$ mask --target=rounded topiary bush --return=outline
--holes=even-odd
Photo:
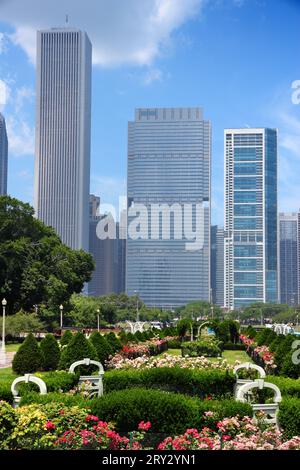
[[[83,333],[79,332],[74,335],[72,339],[63,351],[62,351],[59,363],[59,369],[67,370],[74,362],[81,360],[85,358],[89,358],[93,360],[97,360],[98,358],[96,350],[92,343],[88,340]],[[80,367],[76,369],[76,372],[85,373],[89,370],[90,371],[96,368],[92,366],[88,368],[86,367]]]
[[[9,404],[4,401],[0,401],[0,450],[5,450],[9,449],[9,443],[11,439],[11,435],[15,428],[18,420],[16,414],[15,410]]]
[[[23,375],[26,373],[36,372],[37,370],[41,369],[42,365],[42,357],[40,349],[38,343],[36,339],[32,333],[30,333],[20,347],[16,353],[13,359],[12,366],[13,371],[18,374]]]
[[[60,340],[61,347],[62,346],[68,345],[71,340],[72,340],[73,336],[72,332],[70,330],[66,330],[64,334],[62,336]]]
[[[57,341],[55,337],[51,334],[47,334],[45,338],[41,341],[40,348],[42,356],[42,366],[43,370],[48,371],[52,371],[57,369],[59,364],[60,356],[60,349]]]
[[[105,334],[105,338],[108,342],[112,348],[114,352],[116,352],[122,349],[122,344],[121,342],[113,332],[111,332],[106,335]]]
[[[102,335],[98,332],[93,332],[90,337],[91,342],[95,348],[98,356],[99,361],[104,365],[106,360],[108,359],[110,355],[113,355],[114,351],[109,343],[106,339],[105,336]]]

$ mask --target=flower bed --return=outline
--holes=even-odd
[[[255,363],[261,366],[265,369],[267,373],[272,374],[277,367],[275,363],[274,354],[270,351],[268,346],[264,345],[258,347],[254,340],[246,335],[240,335],[240,339],[246,346],[246,351],[251,357]]]
[[[124,345],[120,351],[109,359],[108,363],[109,367],[113,367],[119,363],[126,359],[132,360],[141,357],[148,357],[157,355],[167,350],[168,346],[168,342],[164,339],[153,339],[140,343],[128,343]]]
[[[233,365],[229,365],[225,359],[220,358],[214,361],[211,361],[204,357],[191,358],[179,356],[174,356],[166,354],[158,358],[154,357],[144,356],[134,359],[128,359],[118,355],[118,357],[115,356],[106,363],[108,369],[128,369],[132,368],[137,369],[143,369],[159,367],[176,367],[195,369],[213,369],[232,370],[237,363]]]
[[[151,448],[145,439],[146,432],[153,429],[150,421],[140,421],[129,434],[122,435],[116,431],[113,424],[102,420],[97,416],[77,407],[68,407],[55,403],[44,405],[31,405],[19,408],[15,410],[6,402],[0,402],[0,450],[102,450],[106,449],[115,450],[138,450]],[[181,435],[160,439],[155,447],[158,450],[286,450],[300,450],[300,435],[285,441],[281,432],[277,431],[275,427],[265,425],[261,416],[257,424],[247,416],[243,417],[235,416],[219,420],[213,411],[205,411],[206,418],[213,423],[213,426],[204,426],[199,431],[195,428],[189,428]]]

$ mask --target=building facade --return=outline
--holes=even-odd
[[[92,46],[85,32],[76,29],[64,28],[55,28],[37,32],[37,86],[36,109],[36,149],[35,172],[35,209],[38,218],[54,228],[64,243],[72,248],[88,250],[89,218],[88,220],[89,200],[90,158],[91,82]]]
[[[216,226],[212,226],[211,229],[211,300],[213,304],[218,305],[222,307],[224,306],[224,231],[223,227]]]
[[[225,258],[225,306],[229,309],[241,308],[256,302],[278,302],[278,273],[277,260],[278,256],[277,233],[277,131],[273,129],[256,128],[258,129],[225,129],[225,137],[225,238],[224,242]]]
[[[93,256],[95,263],[95,269],[93,273],[92,278],[88,285],[88,295],[93,296],[99,296],[108,294],[125,292],[125,266],[126,244],[126,240],[119,237],[119,222],[116,223],[116,238],[103,240],[97,237],[97,226],[99,222],[104,216],[100,214],[100,198],[90,194],[90,208],[89,213],[90,217],[89,226],[89,252]]]
[[[8,161],[8,141],[7,136],[6,125],[4,116],[0,112],[0,195],[7,195],[7,181]]]
[[[298,242],[298,233],[299,235],[298,223],[299,213],[279,213],[279,227],[280,249],[280,302],[283,304],[287,304],[294,306],[299,304],[298,291],[298,251],[299,247]]]
[[[126,290],[129,295],[138,294],[147,305],[168,309],[183,305],[194,300],[210,300],[210,204],[211,127],[209,121],[203,120],[202,108],[156,108],[152,109],[136,109],[134,122],[129,122],[128,139],[128,233],[126,263]],[[191,249],[186,246],[190,236],[186,231],[186,217],[189,213],[195,228],[197,204],[200,208],[199,223],[195,230],[196,236],[202,239],[197,249]],[[130,234],[135,211],[142,206],[143,226],[147,233],[142,233],[136,237]],[[157,211],[155,217],[152,211]]]

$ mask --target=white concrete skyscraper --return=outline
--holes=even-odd
[[[36,152],[35,175],[35,209],[38,218],[54,228],[65,244],[75,249],[83,248],[88,252],[89,220],[90,141],[91,99],[91,77],[92,49],[90,41],[86,33],[74,28],[55,28],[37,32],[37,97],[36,120]]]
[[[129,295],[138,294],[147,305],[165,308],[173,308],[195,300],[210,300],[210,175],[211,153],[211,123],[203,118],[202,108],[156,108],[154,109],[136,109],[135,121],[129,123],[128,152],[128,232],[126,266],[126,290]],[[130,236],[132,219],[129,212],[140,206],[146,208],[149,215],[148,233],[135,238]],[[193,231],[202,241],[193,252],[187,249],[188,229],[187,220],[192,218]],[[203,209],[199,226],[195,222],[197,204]],[[161,214],[153,215],[156,210]]]
[[[278,266],[277,215],[277,133],[276,129],[261,128],[247,129],[225,129],[225,239],[224,243],[225,257],[225,277],[224,284],[225,305],[229,310],[241,308],[257,302],[278,302]]]
[[[2,114],[0,112],[0,195],[6,195],[7,193],[7,172],[8,152],[8,142],[6,128],[5,120]]]

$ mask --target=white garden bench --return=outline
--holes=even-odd
[[[40,390],[40,394],[43,395],[47,394],[47,388],[45,382],[41,379],[31,374],[26,374],[23,376],[19,377],[14,380],[11,386],[11,391],[13,395],[13,406],[14,408],[18,407],[20,402],[21,398],[18,393],[19,385],[22,383],[27,383],[31,382],[37,384]]]
[[[254,379],[242,379],[238,377],[238,371],[242,369],[250,370],[249,369],[255,370],[259,372],[259,377],[260,379],[264,379],[266,375],[265,371],[262,367],[255,364],[249,363],[251,362],[247,362],[239,365],[234,368],[234,372],[236,379],[236,383],[234,387],[234,396],[236,399],[238,391],[243,384],[252,383]]]
[[[89,393],[89,398],[95,395],[99,396],[103,396],[103,382],[102,378],[104,374],[104,369],[101,363],[97,361],[91,360],[90,358],[86,358],[75,362],[71,365],[69,369],[69,373],[75,373],[75,370],[78,366],[85,365],[85,366],[94,365],[98,367],[99,371],[97,375],[91,375],[83,376],[85,375],[80,376],[79,381],[79,386],[81,385],[90,384],[85,388]]]

